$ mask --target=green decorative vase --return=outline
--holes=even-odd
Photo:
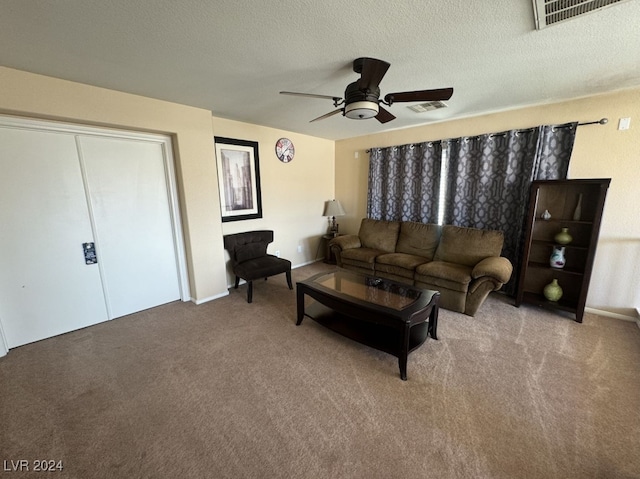
[[[561,228],[561,232],[557,233],[554,238],[554,239],[558,244],[565,245],[571,243],[572,239],[573,239],[571,235],[569,234],[568,229],[569,228]]]
[[[543,290],[543,293],[546,299],[553,302],[558,301],[562,297],[563,293],[562,289],[558,283],[557,279],[553,279],[552,282],[545,286]]]

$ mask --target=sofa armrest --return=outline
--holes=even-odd
[[[482,260],[476,264],[471,273],[472,279],[477,279],[481,277],[488,276],[503,284],[509,281],[512,275],[513,267],[510,261],[504,257],[490,257]]]
[[[348,249],[357,248],[361,247],[361,242],[359,236],[355,235],[343,235],[331,239],[329,244],[331,248],[339,247],[341,251]]]
[[[342,258],[342,251],[349,249],[361,248],[361,241],[358,235],[343,235],[334,238],[330,240],[329,247],[335,257],[336,263],[338,267],[343,267]]]

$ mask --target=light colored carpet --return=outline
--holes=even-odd
[[[295,291],[288,291],[283,275],[255,284],[253,304],[246,304],[246,285],[230,292],[230,296],[199,306],[189,303],[174,303],[16,349],[0,360],[0,461],[46,459],[63,460],[64,471],[48,474],[4,472],[2,477],[115,478],[559,478],[640,478],[640,331],[635,324],[586,314],[583,325],[554,313],[527,307],[515,308],[511,300],[500,295],[491,296],[474,318],[441,309],[438,342],[430,339],[409,357],[407,382],[399,379],[397,359],[339,336],[306,317],[301,326],[295,326]],[[332,267],[317,263],[292,271],[295,282]]]

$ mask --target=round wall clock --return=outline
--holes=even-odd
[[[293,160],[295,152],[294,146],[290,139],[286,138],[280,138],[276,143],[275,147],[275,151],[276,155],[281,162],[287,163]]]

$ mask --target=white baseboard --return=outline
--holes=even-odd
[[[197,299],[191,298],[192,302],[197,305],[203,304],[207,302],[215,300],[229,295],[228,291],[225,292],[217,295],[216,295],[209,297],[196,300]]]
[[[315,259],[296,265],[292,265],[292,269],[296,269],[311,264],[318,262],[324,261],[324,258],[320,258],[322,259]]]
[[[604,310],[597,309],[593,308],[585,307],[585,312],[596,314],[602,316],[614,318],[627,321],[638,321],[637,317],[625,315]]]

